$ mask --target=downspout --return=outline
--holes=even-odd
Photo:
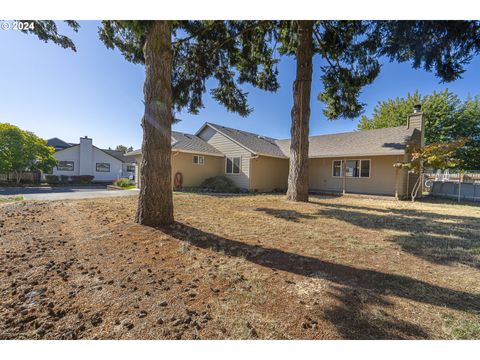
[[[252,174],[251,167],[252,165],[251,160],[253,160],[259,158],[259,156],[258,154],[254,154],[254,155],[250,157],[249,162],[249,190],[253,189],[252,188]]]

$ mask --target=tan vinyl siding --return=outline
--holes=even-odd
[[[357,193],[383,195],[395,195],[396,176],[398,176],[398,187],[399,196],[404,195],[406,170],[398,170],[398,175],[396,170],[393,166],[394,163],[403,160],[401,156],[380,156],[347,158],[347,160],[353,160],[370,159],[370,178],[346,178],[346,193]],[[343,158],[323,158],[319,159],[309,159],[309,186],[311,190],[315,190],[337,192],[343,192],[343,177],[333,177],[332,165],[334,160],[343,160]]]
[[[284,159],[262,156],[250,159],[250,186],[251,190],[266,191],[272,191],[276,189],[287,189],[289,163],[289,159]]]
[[[201,155],[199,156],[204,156],[204,165],[198,165],[193,163],[193,156],[197,154],[189,153],[182,153],[178,152],[176,153],[172,153],[172,187],[173,183],[174,177],[177,172],[181,172],[183,176],[183,187],[198,187],[206,179],[210,177],[221,175],[223,174],[223,168],[224,158],[215,156]],[[140,189],[141,181],[140,167],[141,161],[141,155],[137,155],[135,159],[137,163],[136,169],[136,185]]]
[[[250,167],[249,163],[252,155],[249,151],[223,135],[217,132],[211,133],[209,129],[207,135],[203,132],[199,134],[199,137],[204,138],[211,145],[221,152],[227,157],[240,157],[241,159],[240,174],[225,174],[225,158],[223,160],[223,170],[221,174],[232,180],[236,186],[245,189],[250,189],[250,182],[249,178],[250,174]]]
[[[204,157],[204,165],[194,164],[193,161],[193,157],[197,154],[178,152],[172,154],[172,182],[176,173],[179,172],[183,175],[183,187],[199,187],[203,181],[208,178],[220,175],[222,175],[223,157],[219,157],[206,155],[198,155]]]

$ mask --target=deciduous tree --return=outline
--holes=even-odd
[[[442,91],[423,96],[418,91],[403,98],[389,99],[378,103],[371,117],[363,116],[358,126],[359,130],[364,130],[407,125],[407,115],[411,113],[414,105],[421,103],[425,121],[425,144],[449,142],[468,137],[466,144],[458,149],[457,155],[459,162],[454,166],[469,170],[480,169],[480,96],[470,97],[463,101],[455,94],[446,89]]]
[[[413,146],[408,146],[407,151],[410,155],[410,161],[396,163],[393,167],[404,169],[414,174],[418,175],[417,181],[412,188],[411,197],[412,201],[414,201],[421,187],[421,183],[423,179],[422,174],[424,168],[445,169],[455,167],[461,163],[461,162],[456,155],[459,149],[465,145],[468,139],[464,138],[449,142],[444,142],[432,143],[423,147]]]
[[[30,132],[22,130],[16,126],[6,123],[0,123],[0,173],[7,173],[14,172],[16,183],[19,184],[23,173],[29,171],[36,171],[40,170],[46,172],[50,171],[56,164],[56,160],[53,156],[55,150],[53,147],[47,146],[47,142]]]

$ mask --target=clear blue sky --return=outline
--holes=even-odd
[[[95,145],[104,148],[122,144],[136,148],[140,147],[142,138],[140,122],[143,111],[142,105],[144,73],[143,66],[131,64],[124,59],[119,52],[106,49],[97,34],[98,21],[81,22],[81,27],[77,35],[68,29],[64,32],[73,39],[77,47],[77,53],[63,49],[51,43],[44,43],[34,36],[12,31],[0,31],[0,122],[8,122],[35,133],[44,138],[58,137],[69,142],[78,142],[78,137],[87,135],[93,138]],[[284,58],[279,65],[281,89],[275,94],[267,93],[248,87],[250,104],[255,110],[247,119],[228,112],[205,94],[205,107],[198,115],[180,114],[181,122],[174,125],[174,130],[193,133],[206,121],[213,122],[277,138],[288,138],[290,129],[290,112],[292,104],[291,88],[295,73],[294,58]],[[448,88],[462,97],[480,93],[480,59],[476,58],[468,67],[463,79],[450,84],[440,84],[433,74],[420,70],[412,70],[409,64],[384,64],[380,75],[373,84],[364,89],[361,99],[367,105],[365,114],[369,115],[378,101],[405,95],[417,89],[423,94]],[[359,119],[328,121],[322,114],[322,104],[315,99],[321,88],[318,57],[314,65],[311,111],[311,135],[350,131],[356,128]]]

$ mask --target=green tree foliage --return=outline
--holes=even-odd
[[[455,167],[472,170],[480,169],[480,96],[468,97],[464,102],[455,94],[446,89],[440,92],[434,92],[430,95],[422,96],[418,91],[403,98],[390,99],[378,103],[371,117],[362,116],[358,128],[364,130],[400,126],[405,126],[407,122],[407,117],[412,111],[414,105],[421,104],[425,122],[425,144],[430,144],[451,142],[459,139],[468,138],[466,144],[458,149],[457,154],[459,161]]]
[[[132,146],[128,147],[124,145],[123,145],[119,144],[121,145],[117,145],[115,149],[117,151],[121,151],[123,153],[133,151],[133,147]]]
[[[410,161],[394,163],[394,167],[408,170],[411,173],[419,175],[412,189],[411,196],[412,201],[414,201],[421,187],[421,182],[423,178],[422,173],[424,168],[442,169],[453,168],[461,164],[461,160],[457,156],[459,150],[464,147],[468,140],[466,137],[449,142],[442,142],[432,143],[423,147],[415,146],[408,146],[407,153],[410,154]]]
[[[19,183],[23,172],[30,171],[36,171],[40,170],[46,172],[50,171],[56,164],[56,160],[53,156],[55,149],[46,145],[47,142],[30,132],[22,130],[16,126],[6,123],[0,123],[0,172],[5,173],[14,172],[17,183]]]
[[[382,39],[380,54],[389,57],[391,61],[402,62],[411,62],[414,68],[433,72],[441,81],[450,82],[460,78],[465,71],[464,66],[470,62],[474,56],[480,52],[480,24],[479,20],[471,21],[429,21],[420,20],[416,21],[380,21],[376,23],[378,34]]]
[[[175,111],[180,112],[183,108],[196,115],[203,106],[203,96],[207,91],[205,80],[212,78],[216,80],[216,86],[210,91],[210,95],[228,110],[246,116],[252,111],[247,102],[247,93],[241,89],[241,84],[247,83],[264,90],[275,92],[278,88],[276,63],[270,43],[273,39],[274,29],[271,22],[265,21],[171,21],[173,62],[172,71],[172,91]],[[154,21],[102,21],[102,26],[99,31],[100,38],[108,48],[118,48],[127,61],[145,64],[143,48],[147,34]]]
[[[57,25],[55,21],[51,20],[20,20],[23,21],[28,21],[29,23],[33,23],[33,29],[31,28],[23,29],[22,32],[35,34],[39,39],[45,42],[51,41],[56,44],[66,49],[70,49],[76,51],[75,45],[71,39],[65,35],[59,34]],[[66,20],[65,22],[73,31],[77,32],[80,26],[79,26],[78,22],[71,20]]]

